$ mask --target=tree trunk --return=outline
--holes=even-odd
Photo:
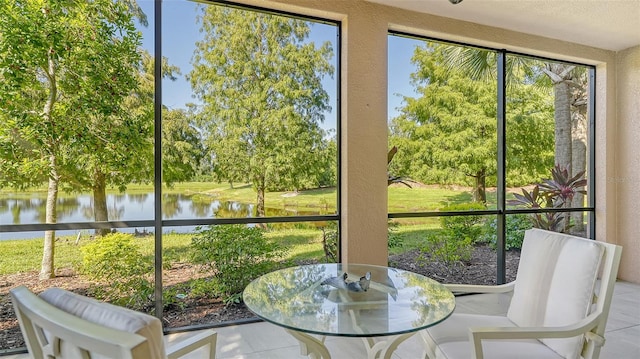
[[[52,132],[50,139],[46,146],[49,159],[49,163],[50,169],[46,206],[45,223],[57,223],[57,214],[56,212],[59,182],[59,178],[57,162],[57,144]],[[57,97],[56,64],[52,56],[53,52],[51,50],[47,52],[48,61],[48,65],[44,72],[49,84],[49,92],[48,97],[43,109],[43,124],[55,130],[55,123],[52,116],[53,110]],[[39,276],[40,281],[55,277],[54,265],[55,245],[55,231],[45,231],[41,269]]]
[[[259,217],[265,217],[265,189],[263,185],[259,185],[257,189],[257,205],[256,210],[258,218]]]
[[[561,169],[566,169],[569,173],[573,173],[572,168],[572,159],[571,108],[571,93],[569,85],[565,80],[554,84],[554,92],[555,96],[554,100],[555,116],[555,163],[559,165]],[[571,213],[560,214],[564,223],[562,233],[569,233],[570,227],[570,223]],[[569,202],[563,204],[563,207],[568,207],[572,204]]]
[[[55,231],[45,231],[41,269],[39,276],[40,281],[55,277],[54,265],[55,243]],[[49,179],[46,206],[46,223],[56,223],[57,219],[56,206],[57,208],[58,186],[58,175],[55,169],[56,158],[53,154],[50,157],[51,168],[52,166],[51,174]]]
[[[475,181],[475,185],[473,193],[473,198],[474,202],[482,203],[486,203],[486,171],[484,168],[478,171],[474,177]]]
[[[577,101],[574,97],[574,110],[572,114],[572,171],[571,175],[573,176],[582,171],[585,171],[587,167],[587,110],[586,102]],[[572,223],[573,221],[572,233],[581,235],[585,235],[584,216],[584,212],[580,211],[571,213]],[[584,207],[584,195],[580,193],[576,193],[573,198],[571,204],[572,207]]]
[[[94,175],[93,188],[94,212],[94,220],[97,222],[104,222],[108,221],[108,214],[106,194],[106,179],[104,174],[97,169]],[[107,227],[102,229],[96,229],[95,231],[96,235],[103,236],[111,232]]]
[[[568,83],[562,81],[554,84],[554,92],[555,96],[554,101],[555,115],[555,163],[566,169],[572,174],[571,162],[572,160],[572,143],[571,126],[570,89]]]

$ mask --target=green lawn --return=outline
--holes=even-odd
[[[324,260],[324,255],[321,230],[314,228],[286,228],[267,231],[265,236],[288,249],[288,256],[284,260],[308,260],[313,259]],[[43,243],[41,238],[35,239],[25,239],[0,241],[0,275],[39,270]],[[426,234],[439,228],[441,224],[437,218],[418,219],[412,223],[405,223],[393,231],[402,237],[402,246],[390,248],[390,254],[398,254],[423,245]],[[183,262],[190,261],[191,252],[189,247],[191,240],[191,234],[185,233],[169,233],[162,236],[164,263]],[[88,235],[84,235],[76,245],[76,236],[60,236],[56,242],[55,253],[55,264],[56,268],[74,267],[81,259],[80,247],[90,240]],[[152,257],[154,252],[154,236],[137,237],[136,241],[140,246],[142,253]]]
[[[43,243],[43,238],[28,239],[0,241],[0,275],[39,270]],[[322,232],[317,229],[285,229],[281,230],[266,232],[266,237],[280,243],[289,250],[287,259],[294,259],[301,260],[314,258],[319,259],[323,258],[324,254],[322,247]],[[55,264],[56,268],[74,267],[81,259],[80,247],[91,239],[87,236],[82,237],[79,244],[75,244],[76,236],[62,236],[56,241],[55,252]],[[164,259],[165,263],[177,262],[187,262],[191,259],[189,247],[191,240],[191,234],[166,234],[162,236]],[[154,250],[154,236],[138,237],[137,242],[145,255],[153,256]]]
[[[397,212],[413,212],[434,211],[455,203],[463,203],[472,201],[471,193],[467,191],[452,190],[441,187],[431,186],[427,187],[418,187],[414,188],[400,187],[390,187],[388,193],[388,210],[390,213]]]
[[[5,240],[0,242],[0,275],[30,271],[39,270],[42,257],[43,238],[37,238],[35,239]],[[75,236],[62,237],[56,242],[55,253],[55,263],[56,267],[67,267],[75,264],[80,259],[79,254],[78,246],[75,245]]]

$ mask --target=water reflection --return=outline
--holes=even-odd
[[[214,217],[219,218],[235,218],[250,217],[253,213],[253,205],[239,203],[237,202],[223,202],[215,201],[217,202],[214,209]]]
[[[4,215],[0,218],[7,218],[6,223],[17,224],[21,224],[21,218],[24,218],[29,212],[33,213],[37,213],[37,209],[45,206],[45,199],[0,199],[0,215]],[[5,223],[5,221],[1,221],[0,223]]]
[[[162,208],[163,218],[169,219],[178,217],[182,210],[181,203],[180,199],[181,199],[179,195],[176,196],[172,195],[162,195]]]
[[[208,202],[199,201],[194,199],[190,204],[189,207],[190,211],[194,214],[194,217],[198,218],[202,218],[208,216],[209,213],[210,203]]]
[[[147,193],[138,194],[132,193],[134,194],[127,194],[127,198],[133,203],[137,203],[139,204],[143,203],[148,200],[148,198],[152,197],[152,195]]]
[[[233,218],[255,217],[257,213],[254,205],[230,201],[220,201],[210,197],[198,195],[174,194],[163,194],[162,205],[163,219]],[[32,224],[45,223],[46,194],[42,193],[30,198],[24,196],[9,194],[4,194],[0,201],[0,224]],[[107,208],[109,221],[152,220],[154,215],[154,198],[153,193],[107,194]],[[92,196],[88,194],[80,194],[72,197],[62,197],[58,199],[57,212],[57,223],[87,222],[94,221],[94,205]],[[325,214],[327,211],[300,211],[291,207],[281,208],[266,207],[266,216],[285,216]],[[2,234],[2,239],[18,238],[16,234]],[[295,224],[282,224],[282,226],[295,226]]]

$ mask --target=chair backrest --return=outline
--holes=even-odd
[[[57,288],[48,289],[39,297],[32,293],[24,285],[10,290],[15,311],[29,352],[35,359],[48,358],[109,358],[138,359],[161,358],[165,356],[161,328],[159,333],[160,343],[158,348],[157,335],[152,325],[143,325],[145,318],[139,319],[138,315],[149,317],[159,322],[157,318],[94,300]],[[50,304],[46,299],[54,301]],[[67,308],[59,308],[59,304]]]
[[[600,313],[600,324],[592,331],[602,337],[604,331],[620,259],[621,247],[565,234],[538,229],[530,229],[525,234],[513,296],[507,315],[509,319],[519,326],[536,327],[555,327],[575,324],[594,312]],[[541,339],[545,344],[564,357],[569,358],[578,358],[585,349],[584,335],[576,337],[564,339]],[[602,273],[599,291],[594,304],[595,288],[599,273]],[[599,349],[589,348],[590,352]]]

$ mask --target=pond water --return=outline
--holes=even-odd
[[[163,219],[235,218],[255,217],[255,208],[254,204],[248,204],[231,201],[222,201],[184,194],[163,194],[162,209]],[[4,193],[0,199],[0,225],[15,224],[32,224],[45,223],[45,213],[46,197],[34,195],[31,199]],[[107,194],[108,217],[111,221],[154,220],[154,194],[150,193],[136,194]],[[73,197],[58,198],[57,211],[57,223],[89,222],[93,221],[93,197],[88,194],[80,194]],[[267,216],[316,215],[320,212],[300,211],[289,208],[272,208],[266,207]],[[0,240],[37,237],[42,236],[42,232],[24,232],[20,233],[0,233]],[[169,231],[180,232],[192,231],[194,227],[171,227]],[[56,231],[57,235],[75,234],[79,231]],[[152,231],[154,228],[137,228],[138,231]],[[127,229],[118,229],[123,232]]]

